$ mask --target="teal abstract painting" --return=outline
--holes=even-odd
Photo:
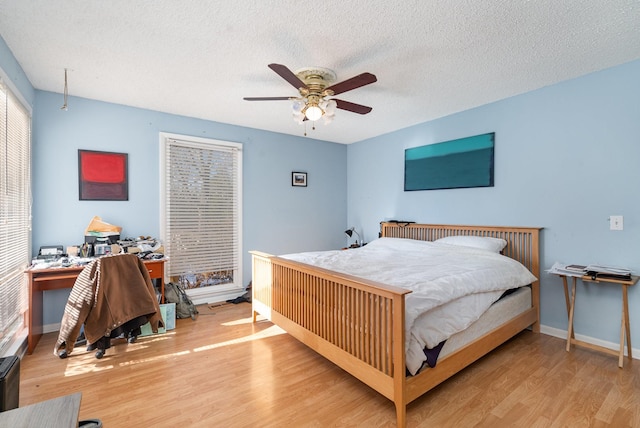
[[[412,148],[405,150],[405,168],[404,191],[462,188],[479,187],[494,187],[494,154],[495,132]]]

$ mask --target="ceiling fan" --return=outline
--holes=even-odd
[[[338,83],[333,83],[336,79],[336,74],[331,70],[319,67],[312,67],[300,69],[294,73],[284,65],[272,63],[267,66],[297,89],[299,93],[299,97],[245,97],[244,100],[251,101],[292,100],[294,120],[300,123],[309,120],[314,122],[323,117],[326,124],[332,120],[336,109],[341,109],[360,114],[366,114],[373,110],[370,107],[330,97],[376,82],[376,76],[366,72]]]

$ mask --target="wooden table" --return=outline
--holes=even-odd
[[[74,428],[78,427],[78,421],[81,398],[81,392],[69,395],[2,412],[0,412],[0,427],[23,428],[30,428],[34,427],[43,428]]]
[[[28,326],[28,346],[27,353],[31,355],[43,333],[43,295],[44,291],[72,288],[77,277],[85,266],[72,266],[70,267],[61,267],[41,269],[27,269],[25,272],[28,278],[29,292],[29,306],[25,316],[25,321]],[[160,284],[161,302],[159,303],[164,303],[164,259],[146,260],[144,262],[152,280],[159,280]]]
[[[631,280],[607,279],[600,278],[594,279],[588,275],[577,277],[572,275],[572,289],[569,295],[567,275],[557,275],[562,278],[568,315],[568,326],[566,351],[569,352],[572,344],[613,355],[618,356],[618,366],[622,369],[624,360],[625,339],[626,339],[627,355],[630,360],[632,359],[632,350],[630,329],[628,303],[628,287],[636,284],[640,277],[632,275]],[[618,351],[576,339],[573,326],[575,306],[577,278],[585,282],[616,284],[621,286],[622,290],[622,304],[621,317],[620,340],[620,347]]]

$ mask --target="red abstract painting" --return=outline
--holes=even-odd
[[[79,200],[117,200],[124,201],[128,200],[128,155],[124,153],[118,153],[83,150],[78,150],[79,180]]]

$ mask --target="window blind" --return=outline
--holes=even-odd
[[[237,280],[240,267],[240,210],[241,150],[238,144],[220,142],[212,139],[210,143],[167,138],[164,149],[165,175],[164,225],[163,242],[168,259],[168,274],[171,279],[185,275],[200,275],[213,272],[232,272],[233,282]]]
[[[23,316],[28,304],[28,289],[23,271],[29,263],[31,251],[31,171],[30,167],[31,125],[31,117],[27,110],[9,89],[0,82],[0,242],[0,355],[4,355],[4,350],[12,340],[15,334],[23,325]]]

